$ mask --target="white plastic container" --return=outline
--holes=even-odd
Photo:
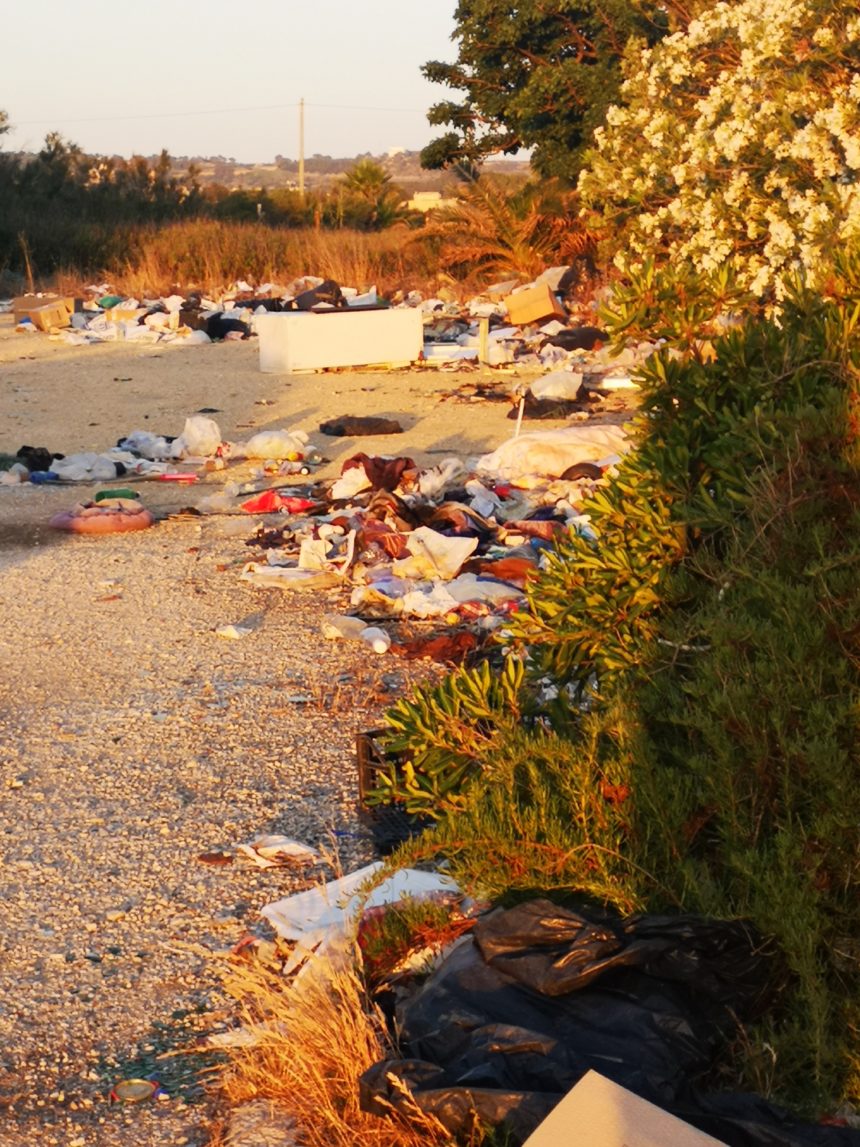
[[[265,373],[291,373],[295,371],[389,363],[410,363],[420,358],[423,347],[423,322],[420,310],[409,308],[360,311],[349,309],[318,313],[292,312],[259,315],[253,320],[260,342],[260,370]]]

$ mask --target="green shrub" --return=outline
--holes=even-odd
[[[586,718],[576,743],[539,727],[528,730],[514,723],[502,724],[496,744],[485,749],[474,781],[435,829],[403,852],[412,861],[444,854],[450,876],[475,894],[495,900],[514,892],[549,891],[585,893],[626,913],[644,905],[639,879],[624,851],[629,832],[629,788],[624,784],[630,747],[623,722],[612,729],[604,722]]]
[[[458,668],[436,686],[418,686],[410,698],[401,699],[387,714],[386,750],[401,757],[379,773],[375,790],[369,797],[369,803],[401,802],[409,814],[433,816],[462,805],[462,791],[467,782],[479,772],[489,750],[507,737],[510,728],[522,717],[524,666],[516,657],[508,657],[501,673],[495,674],[487,660],[475,669]]]
[[[857,1001],[860,996],[860,740],[860,315],[858,258],[850,254],[836,261],[830,299],[799,291],[787,297],[779,320],[750,317],[718,338],[707,356],[683,314],[663,322],[668,344],[638,374],[642,395],[638,448],[588,506],[594,537],[568,535],[528,587],[528,608],[515,618],[510,638],[527,668],[512,721],[488,704],[458,788],[447,792],[441,824],[415,847],[417,855],[444,852],[461,882],[480,894],[548,887],[578,891],[627,909],[695,911],[726,918],[747,917],[780,944],[790,976],[780,1009],[745,1040],[734,1079],[812,1112],[857,1089]],[[448,751],[445,767],[452,777],[466,761],[439,705],[432,737]],[[399,706],[398,745],[427,744],[409,699]],[[626,324],[651,303],[631,296],[616,306],[615,324]],[[672,280],[658,274],[651,286],[666,298]],[[538,702],[550,683],[557,691],[555,702]]]

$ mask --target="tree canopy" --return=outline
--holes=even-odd
[[[590,143],[594,129],[603,122],[606,107],[617,97],[621,81],[620,61],[629,40],[634,37],[651,44],[667,30],[666,8],[648,0],[526,0],[514,6],[497,4],[497,0],[460,0],[455,13],[458,59],[454,64],[431,60],[421,69],[426,78],[463,94],[462,99],[446,99],[429,109],[429,123],[450,128],[422,151],[422,163],[429,168],[476,162],[489,155],[532,148],[532,164],[539,174],[574,179],[580,169],[582,150]]]

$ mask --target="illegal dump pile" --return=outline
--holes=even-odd
[[[353,454],[334,481],[314,481],[323,440],[289,428],[230,445],[205,415],[192,417],[176,441],[131,432],[122,441],[134,464],[166,468],[159,478],[187,482],[188,513],[236,514],[251,546],[241,575],[250,591],[331,594],[322,637],[360,640],[379,654],[429,655],[462,665],[398,703],[374,736],[373,799],[434,824],[376,871],[355,874],[311,897],[263,907],[278,939],[241,944],[226,973],[252,1012],[224,1088],[234,1101],[263,1096],[294,1117],[307,1143],[478,1141],[489,1123],[519,1142],[581,1097],[594,1072],[726,1143],[752,1147],[856,1143],[856,1093],[858,739],[857,352],[850,334],[860,275],[846,267],[838,303],[804,295],[786,301],[778,322],[727,315],[721,283],[699,282],[693,302],[704,319],[691,334],[686,315],[661,309],[659,343],[635,288],[617,291],[607,333],[628,339],[643,416],[625,431],[586,420],[546,433],[518,433],[491,454],[419,468],[408,455]],[[388,888],[364,911],[359,883],[391,875]],[[653,287],[661,300],[681,293],[669,274]],[[830,1125],[803,1124],[756,1094]],[[563,352],[582,359],[584,376],[603,350]],[[337,432],[361,430],[360,420],[335,419]],[[198,477],[227,479],[210,495]],[[676,1127],[661,1140],[683,1142]]]
[[[237,1054],[227,1092],[235,1099],[264,1094],[298,1117],[301,1136],[312,1144],[350,1140],[312,1087],[314,1069],[332,1067],[332,1047],[356,1044],[356,1000],[363,1003],[367,1039],[352,1071],[327,1088],[328,1105],[348,1112],[363,1141],[411,1142],[404,1122],[431,1141],[479,1141],[489,1124],[520,1143],[594,1143],[575,1118],[550,1135],[590,1086],[589,1068],[715,1138],[742,1147],[860,1142],[856,1105],[859,936],[857,823],[858,630],[857,346],[848,338],[857,301],[856,265],[840,263],[838,302],[804,294],[785,300],[779,321],[735,318],[727,325],[720,283],[702,279],[696,287],[704,320],[692,339],[684,314],[659,316],[668,344],[638,368],[643,414],[635,431],[636,447],[587,499],[588,528],[563,529],[524,585],[525,603],[495,633],[495,666],[461,667],[390,712],[380,736],[387,798],[431,817],[436,826],[402,847],[386,871],[441,862],[447,912],[409,897],[408,887],[363,916],[353,898],[346,919],[322,914],[307,923],[314,938],[309,946],[295,929],[305,905],[270,905],[265,911],[281,938],[265,959],[246,952],[244,999],[255,1001],[256,1047]],[[362,987],[312,989],[333,965],[364,968]],[[619,298],[615,326],[646,335],[641,298]],[[629,1099],[603,1091],[597,1127],[613,1125]],[[814,1121],[804,1124],[754,1094],[761,1093]],[[321,938],[323,956],[289,979]],[[677,1124],[649,1141],[685,1142]],[[318,1099],[314,1112],[294,1101],[297,1089]],[[661,298],[677,289],[669,273],[659,283]],[[635,1121],[624,1142],[647,1141]],[[367,1117],[389,1120],[389,1140]]]
[[[0,311],[12,311],[18,333],[47,333],[50,338],[73,346],[118,341],[178,346],[261,337],[261,370],[287,372],[294,366],[278,345],[292,329],[271,319],[284,315],[338,314],[368,317],[373,348],[363,357],[355,323],[349,330],[350,345],[342,362],[326,346],[317,346],[308,366],[299,361],[299,369],[403,360],[452,369],[479,362],[494,367],[514,366],[541,371],[559,368],[531,394],[530,416],[560,417],[569,412],[563,404],[575,400],[585,377],[580,365],[590,368],[591,384],[617,389],[631,386],[628,368],[638,360],[634,351],[614,361],[599,353],[590,357],[582,352],[600,351],[606,333],[588,322],[592,309],[577,301],[578,278],[574,266],[549,267],[533,283],[521,284],[516,279],[488,286],[481,294],[461,303],[448,290],[443,297],[425,298],[420,291],[397,291],[389,300],[378,297],[375,285],[364,291],[315,276],[304,275],[283,286],[238,281],[214,299],[194,291],[155,298],[135,299],[112,294],[107,283],[85,287],[82,298],[54,295],[25,295],[0,303]],[[379,311],[416,313],[418,340],[386,339],[387,327],[379,324]],[[312,333],[317,344],[343,334],[343,322],[336,327]]]

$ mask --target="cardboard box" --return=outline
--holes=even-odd
[[[525,1142],[524,1147],[670,1147],[725,1147],[722,1143],[643,1099],[594,1071],[589,1071],[553,1110]]]
[[[511,323],[520,326],[543,321],[553,317],[566,318],[567,312],[548,285],[543,283],[507,296],[504,301]]]
[[[28,295],[17,297],[12,300],[12,309],[15,323],[26,317],[32,318],[34,312],[50,306],[62,306],[69,316],[75,311],[75,302],[74,297],[50,295]],[[63,323],[55,323],[52,325],[68,325],[68,320]]]
[[[55,328],[64,328],[70,325],[70,312],[62,301],[55,303],[51,303],[34,308],[29,311],[27,316],[39,330],[47,332]]]
[[[253,326],[259,336],[260,350],[260,371],[270,373],[290,373],[295,371],[381,364],[408,364],[420,358],[423,350],[423,322],[421,310],[415,308],[360,310],[347,309],[316,313],[295,311],[254,316]]]

